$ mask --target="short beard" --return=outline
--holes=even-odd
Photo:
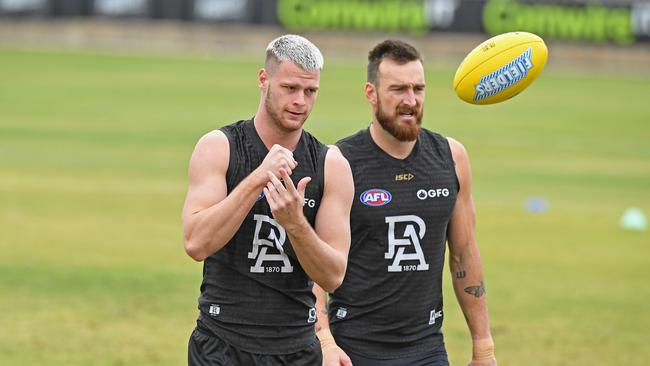
[[[269,84],[264,102],[265,109],[270,118],[273,123],[281,132],[285,133],[289,133],[294,131],[297,129],[289,128],[283,124],[280,114],[275,110],[275,106],[271,98],[271,88]]]
[[[389,115],[384,112],[380,101],[378,97],[377,102],[377,109],[375,113],[375,116],[380,125],[389,133],[398,140],[404,142],[416,141],[420,133],[423,114],[422,110],[418,111],[415,117],[417,122],[415,126],[405,126],[405,127],[398,125],[396,121],[398,117]]]

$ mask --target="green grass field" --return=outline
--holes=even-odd
[[[186,360],[186,341],[194,324],[201,268],[183,252],[180,213],[186,187],[187,163],[195,142],[203,133],[227,123],[252,116],[257,107],[256,75],[261,60],[157,57],[22,51],[2,48],[0,60],[0,365],[182,365]],[[648,365],[647,332],[650,327],[650,233],[622,231],[617,223],[626,207],[637,206],[650,215],[650,75],[624,76],[554,70],[552,64],[530,89],[505,104],[483,107],[468,106],[456,98],[450,85],[455,69],[429,65],[424,126],[461,140],[470,152],[474,176],[474,198],[478,213],[478,236],[486,270],[491,323],[500,365]],[[318,102],[306,128],[328,144],[369,124],[369,108],[362,94],[365,64],[330,59],[323,74]],[[452,365],[464,365],[470,356],[469,335],[446,277],[445,333]],[[545,196],[551,208],[546,214],[526,213],[523,202],[530,196]]]

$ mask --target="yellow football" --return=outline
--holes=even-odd
[[[512,32],[498,35],[483,42],[469,53],[457,69],[454,80],[454,88],[458,96],[468,103],[481,105],[497,103],[509,99],[518,94],[531,84],[542,71],[546,63],[548,55],[548,51],[543,39],[534,34],[525,32]]]

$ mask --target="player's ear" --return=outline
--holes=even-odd
[[[372,105],[376,105],[377,103],[377,96],[376,89],[375,85],[369,82],[366,82],[364,87],[365,95],[367,99]]]
[[[259,70],[258,77],[258,85],[260,89],[265,89],[268,81],[268,75],[267,71],[263,68]]]

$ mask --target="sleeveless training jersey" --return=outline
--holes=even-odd
[[[244,351],[267,354],[284,354],[297,352],[314,341],[314,324],[316,320],[315,299],[311,291],[313,283],[305,273],[298,260],[284,229],[274,220],[268,204],[261,191],[260,196],[231,240],[221,249],[206,259],[203,268],[203,279],[199,301],[200,316],[197,322],[199,328],[214,333],[228,343]],[[268,151],[256,131],[251,119],[226,126],[221,129],[228,138],[230,149],[230,159],[226,177],[228,193],[261,164]],[[295,185],[303,177],[310,176],[313,180],[306,186],[304,214],[313,228],[323,191],[324,160],[328,148],[304,131],[294,153],[294,159],[299,163],[290,176]]]
[[[440,135],[423,129],[410,155],[402,160],[393,158],[376,145],[366,129],[338,142],[338,146],[351,165],[355,186],[355,197],[351,212],[351,245],[346,274],[342,285],[330,296],[329,309],[330,326],[337,343],[345,349],[369,358],[384,359],[404,357],[434,350],[443,343],[441,327],[443,317],[442,278],[448,222],[456,201],[458,183],[448,141]]]

